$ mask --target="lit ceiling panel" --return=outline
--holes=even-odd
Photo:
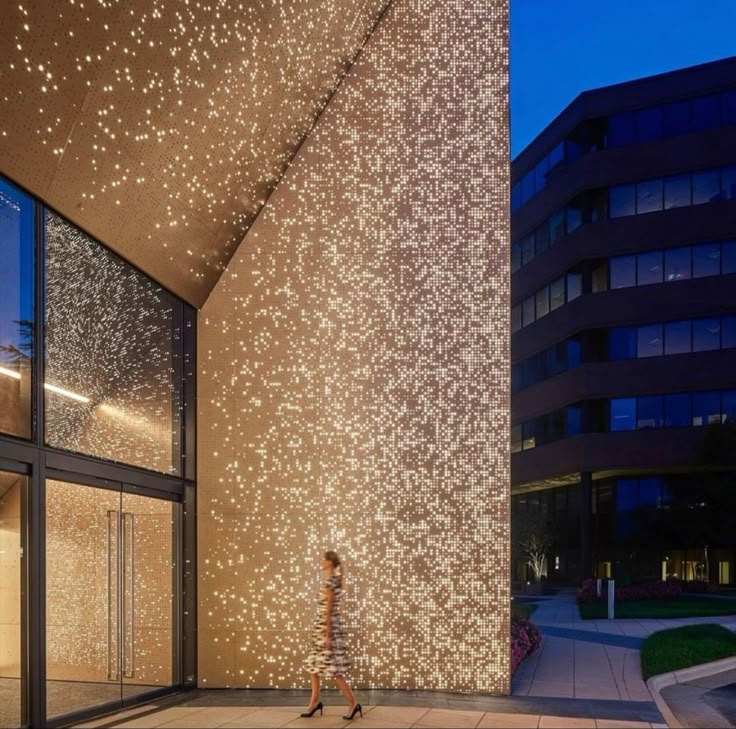
[[[179,295],[197,306],[203,303],[229,259],[390,0],[137,0],[25,0],[4,8],[0,39],[0,171],[38,196]]]

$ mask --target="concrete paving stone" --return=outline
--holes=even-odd
[[[650,729],[650,724],[647,722],[625,721],[611,720],[596,719],[596,725],[597,729]]]
[[[122,721],[126,719],[131,719],[143,713],[146,713],[157,708],[157,704],[151,704],[140,706],[119,712],[113,715],[108,715],[95,720],[76,725],[71,729],[94,729],[105,726],[116,721]]]
[[[596,720],[591,718],[561,717],[563,716],[548,716],[542,715],[540,719],[539,729],[596,729]]]
[[[622,698],[618,689],[615,685],[585,684],[580,685],[576,683],[574,689],[574,697],[577,699],[593,699],[620,700]]]
[[[494,713],[488,712],[483,717],[477,726],[477,729],[537,729],[540,720],[540,716],[536,714],[524,714]]]
[[[551,697],[574,698],[574,687],[572,683],[568,681],[557,682],[547,681],[535,681],[532,686],[529,692],[529,696],[544,697]]]
[[[384,706],[376,706],[370,713],[371,720],[379,721],[394,722],[413,724],[419,722],[425,714],[429,711],[428,707],[385,706]]]
[[[408,722],[389,721],[375,719],[369,716],[366,716],[362,719],[359,718],[351,722],[346,722],[346,726],[351,726],[355,725],[356,729],[408,729],[414,725]]]
[[[306,718],[299,717],[280,726],[292,728],[317,729],[320,727],[327,729],[336,729],[344,727],[352,723],[344,719],[340,716],[330,715],[324,715],[321,717],[316,717]]]
[[[157,725],[163,729],[213,729],[227,723],[236,723],[242,718],[258,710],[258,707],[212,707],[210,708],[201,708],[194,710],[188,715],[181,715]],[[166,712],[161,712],[160,717]]]
[[[235,721],[223,724],[222,727],[229,729],[255,727],[262,727],[266,729],[273,727],[282,727],[298,718],[298,712],[295,710],[286,711],[287,707],[281,707],[280,711],[270,710],[259,708],[255,711],[241,717]]]
[[[483,717],[485,712],[456,710],[430,709],[427,713],[422,716],[420,720],[414,723],[413,727],[436,727],[440,729],[474,729]]]

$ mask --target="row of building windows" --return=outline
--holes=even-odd
[[[671,282],[689,279],[731,274],[736,273],[736,240],[726,240],[615,257],[597,267],[592,274],[591,291],[595,293],[607,290]]]
[[[534,418],[511,428],[511,452],[515,453],[578,435],[582,432],[614,432],[649,429],[702,426],[736,421],[736,390],[729,390],[620,398],[605,400],[593,400],[566,407]],[[582,427],[585,413],[586,428]]]
[[[557,279],[550,284],[543,287],[533,295],[520,304],[512,308],[511,316],[512,332],[515,332],[531,324],[582,295],[582,278],[580,273],[572,272]]]
[[[574,160],[591,151],[603,148],[618,148],[644,142],[650,142],[736,123],[736,91],[710,95],[613,115],[606,120],[589,120],[586,124],[591,127],[584,135],[580,133],[559,143],[513,185],[511,191],[511,211],[516,212],[547,186],[549,174],[564,162]],[[587,139],[586,143],[580,143],[583,138]]]
[[[609,332],[609,359],[614,360],[644,358],[721,349],[736,348],[736,316],[723,316],[623,327],[612,328]]]
[[[649,142],[736,123],[736,91],[731,91],[700,97],[613,115],[609,119],[607,141],[608,148],[616,148],[644,142]]]
[[[610,289],[618,289],[736,273],[736,240],[726,240],[614,257],[597,265],[592,271],[589,285],[579,271],[572,271],[543,287],[521,303],[512,308],[512,333],[524,328],[584,294],[605,292]]]
[[[682,207],[692,206],[725,200],[736,199],[736,166],[720,168],[691,173],[686,173],[610,187],[608,209],[610,219],[643,214]]]
[[[511,245],[511,272],[516,272],[584,223],[596,222],[605,218],[617,218],[726,200],[736,199],[736,166],[729,166],[721,169],[682,174],[611,187],[607,190],[590,191],[577,197],[567,206],[551,215],[531,233]]]
[[[578,367],[582,362],[581,336],[587,337],[590,345],[586,361],[599,362],[674,355],[687,353],[736,348],[736,315],[729,315],[596,330],[559,342],[512,366],[511,377],[511,388],[514,393]]]
[[[611,432],[679,427],[702,426],[736,420],[736,390],[721,391],[717,391],[648,396],[629,398],[615,398],[610,401],[610,428]]]

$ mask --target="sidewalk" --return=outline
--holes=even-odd
[[[730,629],[736,629],[736,616],[680,619],[631,620],[627,619],[583,621],[579,615],[573,594],[562,593],[552,597],[539,598],[539,606],[531,618],[541,628],[544,636],[541,649],[520,666],[513,680],[512,694],[516,696],[540,696],[639,702],[653,702],[642,676],[640,665],[640,647],[645,637],[657,631],[699,623],[719,623]]]

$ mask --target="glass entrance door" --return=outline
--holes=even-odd
[[[135,494],[56,480],[46,480],[46,551],[47,717],[55,717],[106,704],[121,704],[127,698],[175,683],[173,667],[175,576],[176,572],[175,515],[176,503]]]

